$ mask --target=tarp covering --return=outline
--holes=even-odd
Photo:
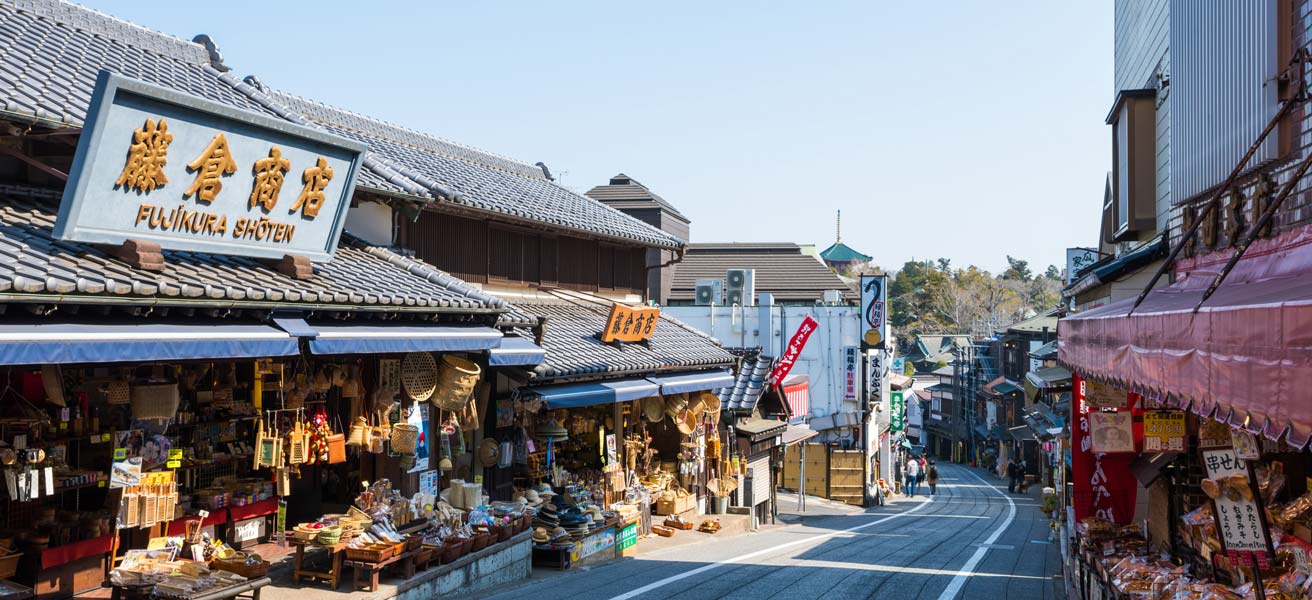
[[[1312,403],[1299,395],[1312,388],[1312,255],[1312,227],[1305,227],[1254,243],[1223,284],[1196,314],[1193,309],[1232,251],[1227,251],[1182,262],[1176,284],[1152,291],[1132,316],[1127,316],[1134,302],[1131,298],[1062,319],[1059,324],[1059,360],[1082,376],[1110,383],[1216,418],[1275,439],[1288,432],[1287,443],[1302,449],[1312,437]]]
[[[488,350],[490,366],[535,366],[541,364],[545,359],[546,353],[544,349],[536,344],[531,340],[521,337],[508,335],[503,338],[499,347]]]
[[[420,324],[392,325],[357,324],[325,325],[316,323],[308,326],[316,332],[315,337],[309,339],[310,351],[315,354],[373,354],[423,352],[467,352],[488,350],[499,347],[504,335],[494,328]]]
[[[646,378],[659,386],[661,394],[675,394],[714,390],[733,386],[736,378],[728,371],[716,370],[695,373],[664,375],[654,375]]]
[[[298,354],[297,340],[286,332],[264,325],[226,322],[177,324],[142,321],[110,324],[58,322],[0,324],[0,365],[19,365],[136,362],[291,356]]]
[[[657,395],[660,387],[645,378],[632,378],[614,381],[548,385],[530,388],[528,392],[541,397],[545,400],[548,410],[567,408],[573,408],[630,401]]]

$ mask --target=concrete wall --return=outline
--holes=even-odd
[[[474,592],[526,579],[531,572],[531,532],[526,531],[511,539],[504,549],[494,552],[485,551],[464,557],[454,563],[436,568],[420,575],[398,586],[395,597],[404,600],[427,600],[432,598],[453,596],[458,597],[466,596]]]
[[[345,230],[369,243],[382,246],[390,246],[394,243],[393,232],[392,209],[387,205],[375,202],[360,201],[349,209],[345,225]]]

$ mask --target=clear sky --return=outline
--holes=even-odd
[[[371,2],[234,1],[219,3],[96,0],[91,7],[182,38],[208,32],[239,76],[253,74],[272,86],[526,162],[543,161],[570,187],[582,192],[620,172],[627,173],[679,207],[692,221],[692,241],[792,241],[826,246],[834,240],[834,211],[843,209],[843,241],[894,269],[910,258],[949,257],[955,265],[975,264],[996,271],[1011,253],[1039,268],[1064,262],[1064,247],[1094,244],[1106,170],[1110,163],[1110,131],[1103,121],[1112,100],[1112,8],[1108,2],[1007,1],[738,3],[734,2]]]

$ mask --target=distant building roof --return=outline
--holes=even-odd
[[[958,349],[971,345],[971,339],[969,335],[961,334],[919,334],[916,338],[916,345],[907,353],[906,358],[914,363],[933,364],[940,362],[950,362],[957,357],[952,353]]]
[[[695,299],[695,287],[698,279],[724,279],[727,269],[755,269],[754,284],[757,293],[771,293],[777,303],[812,303],[822,300],[825,290],[838,290],[844,292],[846,299],[853,300],[849,286],[821,262],[802,253],[799,245],[790,243],[706,243],[702,244],[689,244],[683,261],[675,264],[671,290],[668,298],[672,301],[691,301]]]
[[[619,210],[657,206],[686,222],[688,218],[681,213],[670,203],[658,195],[652,192],[644,185],[625,174],[621,173],[612,177],[607,185],[596,186],[585,193],[585,195]]]
[[[1045,330],[1055,335],[1057,330],[1057,323],[1060,317],[1065,311],[1059,308],[1006,326],[1005,330],[1009,332],[1032,333],[1040,333]]]
[[[833,244],[819,254],[826,262],[833,263],[864,262],[872,260],[872,256],[864,254],[848,246],[840,241]]]

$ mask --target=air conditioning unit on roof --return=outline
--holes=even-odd
[[[726,273],[726,304],[731,305],[746,306],[755,305],[754,269],[729,269]]]
[[[696,279],[695,290],[695,304],[700,306],[713,305],[722,305],[722,281],[718,279],[708,279]]]

